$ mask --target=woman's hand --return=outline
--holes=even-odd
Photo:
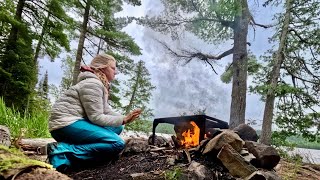
[[[123,123],[124,124],[125,124],[133,122],[136,118],[138,118],[142,111],[142,110],[138,108],[139,109],[136,109],[131,112],[124,118]]]

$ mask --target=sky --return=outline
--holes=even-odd
[[[225,51],[232,45],[230,41],[216,45],[209,45],[204,42],[193,35],[189,33],[185,33],[182,39],[177,42],[172,41],[169,36],[158,33],[148,28],[139,25],[134,22],[122,29],[134,38],[136,43],[142,48],[142,55],[131,57],[136,61],[143,60],[151,75],[151,83],[156,86],[156,90],[154,90],[152,99],[149,105],[154,111],[155,118],[165,117],[178,116],[184,113],[191,115],[196,111],[206,109],[206,114],[228,122],[229,118],[231,99],[231,84],[225,84],[221,82],[220,77],[225,68],[226,64],[232,62],[232,56],[228,56],[215,63],[215,69],[218,75],[213,72],[211,67],[199,61],[193,61],[185,65],[172,59],[165,50],[155,39],[162,40],[171,45],[171,47],[194,48],[206,53],[210,53],[215,55]],[[248,40],[252,45],[248,48],[257,56],[262,55],[271,45],[268,41],[268,37],[272,36],[272,29],[265,29],[257,27],[255,31],[250,27]],[[158,0],[142,0],[142,6],[135,7],[125,4],[122,12],[116,14],[116,16],[129,16],[142,17],[148,14],[159,14],[163,8],[161,4]],[[258,95],[248,94],[247,101],[246,119],[253,120],[257,120],[256,128],[260,128],[263,114],[264,104]],[[45,57],[40,63],[40,73],[43,74],[47,69],[49,76],[49,84],[59,85],[62,77],[61,64],[61,58],[50,63]],[[263,24],[272,24],[272,15],[276,10],[262,7],[262,4],[256,4],[259,3],[255,1],[250,4],[252,14],[255,18],[256,22]],[[90,62],[91,58],[86,58],[86,62]],[[249,85],[251,80],[249,76]]]

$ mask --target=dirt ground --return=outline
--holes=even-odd
[[[303,164],[281,160],[279,164],[277,165],[276,169],[279,176],[284,180],[290,180],[294,179],[301,180],[319,180],[320,178],[320,164],[315,164],[301,163]]]
[[[75,170],[71,172],[65,173],[70,177],[76,180],[93,179],[114,179],[118,180],[123,179],[123,180],[132,179],[191,179],[195,175],[187,171],[188,165],[187,161],[182,161],[173,165],[169,165],[167,161],[168,156],[159,154],[157,155],[148,152],[146,153],[141,153],[128,155],[120,157],[120,159],[114,162],[110,162],[106,164],[89,168],[84,168]],[[212,162],[211,160],[201,159],[196,160],[210,169],[210,171],[206,179],[235,179],[217,162]],[[139,177],[132,178],[136,175]]]

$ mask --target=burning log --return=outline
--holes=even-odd
[[[174,129],[176,133],[177,138],[173,141],[179,146],[176,147],[180,147],[187,148],[194,147],[198,145],[199,145],[200,131],[200,129],[194,121],[189,121],[191,122],[185,122],[177,124],[174,127]]]

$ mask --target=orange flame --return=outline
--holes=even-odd
[[[181,142],[181,146],[184,146],[185,148],[194,147],[198,145],[199,143],[200,132],[200,128],[198,127],[194,121],[191,121],[190,124],[194,127],[191,129],[189,129],[183,132],[182,135],[184,138],[184,140],[179,141]]]

